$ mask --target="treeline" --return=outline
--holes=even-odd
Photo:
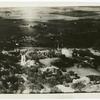
[[[37,39],[39,44],[43,46],[57,47],[56,46],[56,45],[59,41],[60,46],[71,47],[83,48],[88,47],[94,47],[99,48],[100,41],[99,40],[100,36],[99,31],[100,33],[100,27],[99,29],[100,24],[100,20],[98,19],[80,19],[78,20],[69,21],[63,20],[50,20],[47,22],[37,22],[38,24],[32,28],[36,29],[35,30],[36,35],[36,39]]]

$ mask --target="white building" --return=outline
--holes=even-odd
[[[21,64],[23,67],[26,63],[26,57],[24,53],[22,56],[21,54]]]
[[[63,48],[62,47],[61,53],[67,57],[72,57],[72,50],[71,49]]]

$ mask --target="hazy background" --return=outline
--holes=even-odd
[[[85,48],[94,47],[99,49],[100,47],[100,7],[94,7],[88,6],[90,7],[51,7],[27,8],[23,7],[11,8],[0,8],[0,48],[12,49],[18,47],[36,46],[41,47],[57,47],[54,45],[58,42],[56,41],[57,39],[60,44],[64,44],[60,46],[67,47],[69,47],[74,48],[72,47]]]

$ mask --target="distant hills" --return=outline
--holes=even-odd
[[[37,47],[51,47],[55,48],[59,45],[60,47],[81,48],[90,48],[88,47],[100,48],[100,17],[99,8],[95,8],[95,11],[92,11],[92,8],[88,9],[87,8],[89,7],[83,8],[81,6],[81,10],[77,10],[78,8],[76,7],[75,9],[74,6],[72,10],[72,8],[68,9],[63,9],[53,8],[55,9],[49,8],[50,12],[47,10],[43,10],[43,11],[40,9],[37,14],[38,18],[35,15],[35,20],[33,15],[33,20],[32,18],[30,21],[28,17],[28,19],[24,19],[24,14],[22,19],[20,16],[22,15],[17,15],[18,14],[19,14],[17,10],[17,14],[14,9],[14,15],[12,12],[10,17],[10,10],[8,17],[5,16],[4,11],[3,10],[1,14],[0,12],[0,48],[12,49],[20,47],[36,46]],[[34,14],[34,12],[31,13]],[[30,17],[31,19],[32,17],[32,16]],[[87,10],[89,11],[84,11]],[[7,13],[8,15],[8,12],[6,12]],[[3,17],[2,15],[3,13]]]
[[[100,41],[100,27],[99,29],[100,24],[100,20],[98,19],[81,19],[79,20],[68,21],[64,20],[51,20],[47,22],[38,22],[38,23],[35,27],[34,25],[35,30],[35,34],[36,33],[40,35],[36,39],[40,41],[40,44],[49,46],[53,46],[55,42],[55,39],[57,39],[59,35],[59,37],[58,41],[63,43],[63,46],[68,47],[80,47],[78,48],[83,47],[84,49],[84,47],[88,48],[86,47],[99,47]]]

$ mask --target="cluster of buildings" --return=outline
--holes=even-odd
[[[30,59],[29,55],[30,56],[32,56],[31,59],[32,60],[36,60],[36,58],[39,59],[51,58],[60,56],[61,55],[65,55],[65,57],[72,57],[72,50],[71,49],[63,48],[58,50],[54,49],[56,50],[52,49],[47,49],[37,50],[29,51],[25,51],[20,54],[21,56],[21,65],[25,65],[26,62],[28,58]]]

